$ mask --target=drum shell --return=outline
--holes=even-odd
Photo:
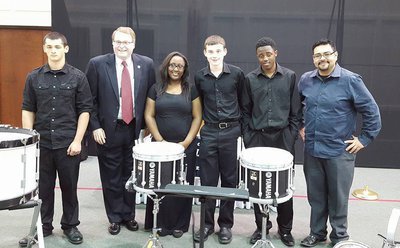
[[[172,183],[181,183],[179,178],[181,169],[181,160],[170,161],[164,162],[158,162],[139,160],[135,160],[135,170],[136,182],[137,186],[146,189],[159,189],[165,188],[166,185]],[[175,170],[174,167],[174,162],[175,164]]]
[[[22,204],[34,197],[37,193],[38,183],[38,159],[38,134],[33,131],[29,131],[25,129],[20,129],[0,128],[0,133],[10,135],[21,135],[21,131],[26,137],[27,133],[30,137],[26,139],[2,140],[0,150],[1,165],[0,166],[0,209],[5,209]],[[26,146],[22,143],[27,143]]]
[[[281,203],[290,199],[293,195],[293,156],[288,152],[282,149],[269,147],[256,147],[252,148],[249,148],[243,151],[240,156],[240,181],[249,192],[249,200],[254,203],[266,204]]]

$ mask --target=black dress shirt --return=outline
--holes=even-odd
[[[217,78],[213,75],[208,66],[199,71],[195,75],[195,83],[200,96],[202,100],[203,110],[203,120],[207,123],[231,122],[240,120],[241,116],[241,92],[244,86],[244,72],[238,67],[224,63],[222,72]]]
[[[300,122],[301,114],[300,115],[301,104],[299,94],[296,85],[296,76],[294,72],[277,64],[277,71],[271,78],[267,77],[262,71],[260,66],[246,76],[245,89],[243,92],[243,116],[244,126],[253,130],[265,130],[282,129],[290,125],[293,131],[297,131]]]
[[[28,111],[35,113],[35,119],[33,128],[40,133],[40,146],[49,149],[56,149],[68,147],[75,137],[79,115],[84,112],[91,112],[92,108],[92,98],[88,82],[84,73],[68,64],[67,64],[60,70],[53,72],[47,64],[32,71],[27,77],[25,85],[22,109]]]

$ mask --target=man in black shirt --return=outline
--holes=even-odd
[[[281,66],[275,61],[278,54],[276,44],[271,38],[266,37],[259,39],[256,45],[256,54],[260,65],[246,76],[245,89],[243,92],[243,140],[246,148],[255,147],[274,147],[284,149],[290,152],[294,155],[294,146],[296,138],[298,134],[298,127],[300,119],[300,104],[299,95],[295,83],[296,77],[294,72],[286,68]],[[294,246],[294,240],[291,234],[293,215],[293,203],[292,198],[289,201],[279,204],[277,208],[278,214],[277,220],[279,228],[278,231],[282,241],[287,246]],[[262,214],[258,204],[254,204],[254,209],[257,228],[249,241],[253,244],[260,238],[261,240]],[[272,223],[268,220],[267,231],[272,227]]]
[[[240,120],[241,116],[240,97],[244,82],[244,74],[240,68],[224,63],[223,59],[227,52],[224,39],[217,35],[212,35],[205,40],[204,49],[204,54],[208,61],[208,66],[197,72],[195,76],[195,83],[201,97],[203,106],[203,119],[205,123],[200,133],[201,139],[199,158],[201,184],[207,186],[217,186],[219,178],[221,176],[221,186],[235,188],[237,184],[237,139],[241,134]],[[220,226],[219,241],[222,245],[230,243],[232,238],[231,229],[233,225],[234,201],[221,201],[219,213],[218,224]],[[214,233],[214,226],[215,200],[207,200],[206,205],[205,226],[204,235],[206,240],[210,234]],[[198,242],[201,239],[199,230],[195,235],[194,239]]]
[[[61,222],[61,227],[70,242],[74,244],[80,244],[83,240],[82,233],[76,228],[79,224],[79,208],[77,196],[77,185],[79,172],[81,145],[89,120],[89,114],[92,108],[92,100],[89,85],[84,73],[65,62],[65,55],[69,49],[65,36],[56,32],[50,32],[43,38],[43,47],[48,59],[48,63],[32,71],[27,77],[23,95],[22,116],[22,123],[24,128],[37,130],[40,135],[39,197],[42,201],[41,214],[43,233],[45,237],[52,234],[53,227],[52,223],[54,211],[54,192],[55,182],[58,175],[62,195],[63,211]]]

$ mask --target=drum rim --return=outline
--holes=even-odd
[[[38,186],[36,186],[33,190],[23,195],[13,198],[0,201],[0,210],[9,209],[23,204],[34,198],[37,194],[38,196]],[[26,202],[22,203],[21,202],[22,199],[26,198]]]
[[[341,241],[334,246],[334,248],[339,248],[343,246],[341,245],[361,245],[358,247],[363,248],[367,248],[371,247],[367,245],[358,241],[350,240],[344,240],[346,241]]]
[[[276,203],[281,204],[279,203],[283,203],[287,201],[293,197],[293,190],[290,190],[289,194],[283,197],[279,198],[273,198],[267,199],[251,197],[249,195],[249,202],[260,204],[273,204],[276,199]]]
[[[284,153],[289,156],[283,160],[283,161],[278,164],[275,164],[271,165],[270,163],[266,163],[268,164],[268,168],[267,169],[274,169],[277,171],[286,170],[292,167],[293,165],[293,156],[290,152],[280,148],[272,147],[250,147],[252,148],[247,148],[242,151],[239,159],[242,165],[246,168],[264,171],[265,168],[261,167],[262,166],[266,166],[266,164],[256,163],[252,161],[248,161],[244,156],[248,150],[259,150],[263,149],[264,150],[279,151],[280,153]]]
[[[181,145],[176,143],[170,142],[149,142],[145,143],[142,143],[137,145],[132,148],[133,154],[133,158],[137,160],[141,160],[147,162],[169,162],[182,159],[184,156],[184,147]],[[180,149],[177,151],[171,154],[161,154],[163,155],[155,154],[144,154],[137,151],[138,147],[143,144],[147,145],[152,143],[155,144],[167,143],[165,144],[171,145],[171,144]]]
[[[22,128],[4,127],[0,127],[0,132],[11,133],[20,133],[30,135],[32,136],[28,138],[10,140],[0,141],[0,149],[4,149],[25,146],[37,143],[39,141],[40,137],[39,133],[35,130],[26,129]]]

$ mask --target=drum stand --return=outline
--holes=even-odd
[[[158,195],[156,194],[152,197],[149,193],[148,197],[153,200],[154,204],[153,205],[153,212],[152,210],[153,216],[153,224],[152,233],[149,238],[147,242],[143,247],[144,248],[163,248],[163,247],[160,241],[159,241],[157,232],[161,230],[160,228],[157,228],[157,215],[159,211],[159,206],[160,202],[164,197],[158,198]]]
[[[45,247],[44,243],[42,227],[41,219],[40,214],[40,210],[42,202],[41,200],[37,198],[37,196],[33,199],[29,201],[24,204],[8,209],[11,210],[15,210],[29,208],[34,208],[34,213],[32,219],[30,230],[29,234],[22,239],[27,239],[27,248],[31,248],[34,244],[38,243],[39,248],[43,248]],[[36,236],[37,233],[37,238]]]
[[[262,238],[255,243],[252,247],[253,248],[269,248],[267,247],[275,248],[272,243],[268,240],[266,238],[266,234],[267,220],[269,217],[269,208],[267,204],[258,204],[261,212],[262,214]]]

